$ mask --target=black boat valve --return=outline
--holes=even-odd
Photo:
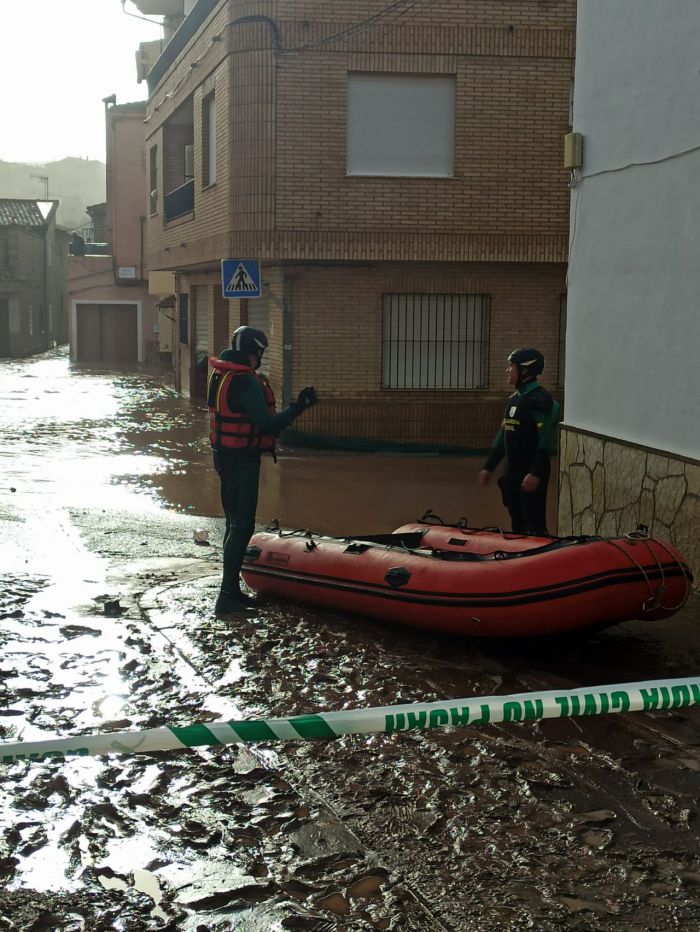
[[[391,586],[397,588],[406,584],[411,579],[411,572],[405,567],[401,566],[390,568],[385,575],[384,580]]]

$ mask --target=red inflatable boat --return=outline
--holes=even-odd
[[[273,530],[256,534],[251,541],[241,575],[249,587],[263,594],[352,612],[441,632],[478,637],[529,637],[611,625],[631,619],[660,619],[672,615],[686,602],[693,579],[683,556],[668,543],[651,537],[642,529],[620,537],[526,537],[500,531],[419,522],[401,527],[391,534],[340,539],[305,532]]]

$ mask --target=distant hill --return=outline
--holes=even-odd
[[[45,191],[44,182],[31,176],[36,175],[49,176],[49,199],[59,199],[57,218],[59,225],[70,229],[81,228],[89,224],[90,219],[85,210],[86,206],[104,202],[106,194],[105,181],[106,165],[100,161],[69,157],[61,160],[40,164],[7,162],[0,160],[0,197],[43,199]]]

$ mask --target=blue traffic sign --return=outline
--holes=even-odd
[[[222,259],[221,265],[222,293],[225,298],[259,298],[261,294],[260,260]]]

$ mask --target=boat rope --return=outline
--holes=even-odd
[[[442,526],[446,526],[446,522],[439,516],[433,512],[431,508],[428,508],[418,520],[418,523],[433,524],[437,524]]]
[[[602,537],[597,539],[606,542],[629,560],[641,573],[647,585],[649,592],[649,598],[642,603],[641,612],[648,613],[661,609],[665,611],[676,611],[684,605],[690,595],[690,586],[685,567],[671,551],[662,542],[655,538],[654,539],[669,555],[675,564],[680,568],[686,584],[684,596],[679,604],[675,606],[667,606],[662,604],[662,598],[668,588],[666,584],[666,574],[657,554],[651,544],[651,536],[647,528],[642,525],[635,530],[624,534],[623,539],[642,543],[650,555],[656,563],[660,576],[660,585],[655,589],[645,568],[631,553],[616,543],[614,539]]]
[[[647,585],[649,592],[649,598],[642,602],[641,611],[645,613],[651,612],[659,608],[661,596],[661,590],[665,591],[665,578],[662,569],[662,584],[657,592],[655,591],[650,580],[647,572],[643,565],[639,562],[626,550],[617,544],[613,539],[607,538],[601,538],[625,557],[640,571]]]
[[[642,711],[665,710],[700,705],[700,675],[681,678],[504,695],[453,699],[331,712],[310,713],[283,718],[200,722],[184,726],[169,725],[151,729],[81,735],[65,738],[44,738],[34,741],[0,742],[0,763],[36,762],[73,757],[183,750],[188,748],[290,740],[333,739],[348,735],[387,734],[418,729],[473,726],[491,723],[509,723]]]
[[[661,603],[661,595],[668,590],[665,584],[665,573],[663,567],[650,543],[651,536],[647,532],[645,537],[640,538],[645,544],[656,561],[662,580],[662,585],[659,590],[659,599],[658,606],[664,610],[674,612],[682,608],[688,599],[691,591],[690,582],[686,568],[672,551],[668,547],[665,543],[657,538],[653,540],[669,555],[671,559],[681,570],[685,583],[685,590],[681,601],[676,606],[669,606]],[[638,532],[629,532],[632,536]]]
[[[661,578],[661,584],[658,591],[656,604],[653,608],[660,608],[666,611],[678,611],[686,602],[689,597],[691,589],[686,568],[677,557],[661,539],[654,538],[656,544],[661,547],[681,570],[685,583],[685,590],[682,600],[675,606],[664,605],[661,601],[662,596],[667,590],[665,583],[665,572],[656,552],[650,542],[652,538],[646,525],[641,525],[637,529],[624,535],[626,539],[642,541],[656,562]]]

